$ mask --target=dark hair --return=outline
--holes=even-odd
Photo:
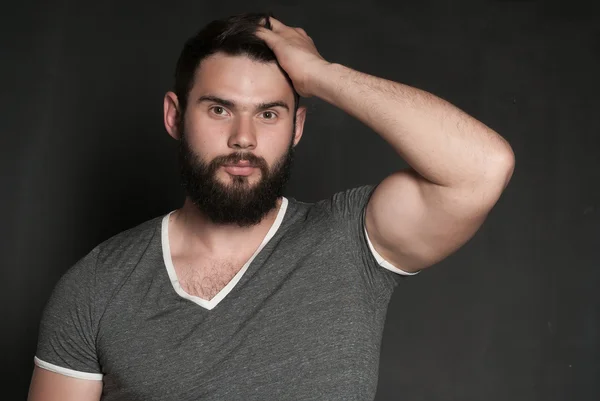
[[[180,117],[183,118],[187,105],[189,92],[193,86],[195,73],[202,60],[211,55],[220,52],[233,56],[244,55],[254,60],[264,62],[277,62],[276,56],[266,43],[254,34],[263,20],[265,21],[263,26],[268,29],[272,29],[269,17],[274,16],[270,13],[248,13],[233,16],[223,19],[210,22],[195,35],[187,40],[176,64],[174,91],[178,98],[180,107]],[[295,121],[295,113],[299,104],[299,96],[293,86],[292,82],[283,69],[279,66],[292,88],[294,95],[294,123]]]

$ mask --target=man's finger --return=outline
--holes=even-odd
[[[273,29],[271,30],[275,31],[279,31],[288,27],[280,21],[273,17],[269,17],[269,20],[271,24]]]
[[[256,31],[256,35],[261,39],[263,40],[271,47],[272,44],[277,41],[278,37],[278,35],[272,31],[266,28],[262,27],[258,27]]]

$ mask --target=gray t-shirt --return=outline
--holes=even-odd
[[[180,287],[171,259],[168,237],[168,215],[155,218],[115,236],[99,245],[69,269],[57,284],[45,309],[41,323],[35,362],[40,367],[75,377],[103,381],[102,400],[178,401],[197,400],[372,400],[376,392],[381,339],[389,299],[404,273],[382,259],[372,247],[364,228],[364,210],[374,186],[364,186],[335,194],[331,199],[309,204],[284,197],[276,220],[257,251],[225,288],[209,301],[188,294]]]

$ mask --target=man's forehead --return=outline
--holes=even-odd
[[[253,59],[246,55],[230,55],[222,53],[216,53],[205,58],[200,64],[195,72],[195,78],[205,80],[211,81],[218,77],[224,78],[237,79],[249,78],[255,81],[260,80],[269,80],[275,82],[287,82],[284,74],[276,62],[262,61]]]
[[[236,103],[255,104],[278,100],[282,100],[292,104],[294,96],[290,84],[275,62],[264,62],[254,60],[244,55],[232,56],[219,53],[210,56],[203,60],[196,72],[192,91],[196,96],[213,95],[231,100]]]

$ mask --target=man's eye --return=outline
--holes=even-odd
[[[216,115],[221,115],[225,114],[225,109],[223,107],[219,106],[214,106],[212,109],[213,113],[218,114]]]
[[[273,112],[269,111],[265,111],[263,114],[263,117],[266,119],[274,119],[276,116],[277,115]]]

